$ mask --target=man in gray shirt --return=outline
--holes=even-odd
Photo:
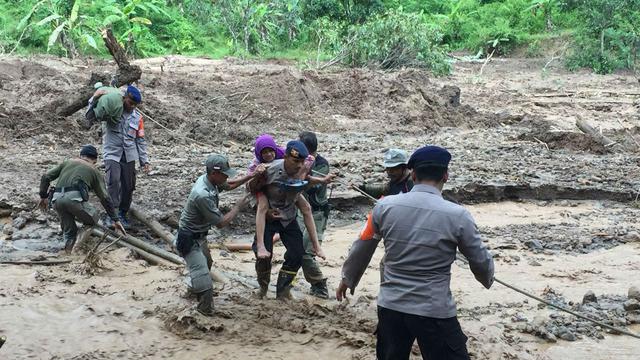
[[[262,297],[266,296],[270,279],[273,244],[273,236],[278,233],[285,248],[284,261],[279,272],[276,288],[276,299],[286,300],[291,298],[290,289],[297,273],[301,266],[305,252],[303,241],[303,234],[296,220],[297,210],[306,208],[311,210],[310,205],[301,193],[305,188],[306,183],[294,178],[299,173],[308,155],[308,150],[302,142],[295,140],[287,144],[284,159],[274,160],[266,171],[265,176],[252,180],[249,184],[249,188],[252,192],[262,191],[266,196],[271,214],[275,215],[266,221],[264,233],[258,233],[252,246],[253,250],[256,255],[256,270],[260,291],[258,295]],[[305,225],[309,232],[311,246],[316,256],[325,259],[324,253],[320,247],[314,222],[310,211],[302,211]],[[316,279],[312,285],[320,283],[323,279]]]
[[[448,178],[448,166],[451,156],[447,150],[434,146],[427,146],[417,150],[411,157],[408,164],[415,185],[409,193],[386,197],[375,206],[369,222],[373,231],[364,231],[352,247],[342,270],[342,280],[335,295],[340,302],[346,295],[347,288],[353,293],[373,254],[380,239],[384,239],[385,253],[385,266],[378,299],[377,359],[408,359],[413,342],[417,339],[424,359],[469,359],[466,347],[466,337],[462,331],[456,316],[456,307],[450,290],[451,266],[456,257],[456,248],[464,254],[476,279],[488,289],[492,284],[494,271],[492,256],[483,244],[473,219],[467,210],[442,198],[441,191]]]
[[[140,92],[135,86],[128,86],[123,96],[116,88],[102,87],[96,91],[90,100],[88,110],[85,116],[90,123],[95,120],[102,121],[103,141],[103,155],[106,172],[106,185],[114,206],[119,209],[118,216],[125,228],[129,227],[127,215],[131,205],[133,192],[136,184],[136,168],[135,163],[137,159],[145,172],[150,172],[150,165],[144,131],[144,122],[141,114],[136,108],[142,100]]]
[[[212,225],[221,228],[229,224],[247,202],[249,194],[242,198],[228,213],[223,215],[218,207],[219,199],[219,187],[227,182],[228,177],[235,177],[236,171],[230,167],[227,159],[224,155],[213,154],[208,157],[205,163],[207,173],[199,177],[193,187],[181,214],[176,241],[176,247],[180,255],[184,258],[188,268],[193,292],[197,295],[199,303],[196,310],[206,316],[213,316],[213,286],[210,271],[212,264],[211,255],[207,243],[206,236]],[[243,181],[250,180],[246,176]]]

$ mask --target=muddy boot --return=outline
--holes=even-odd
[[[203,292],[197,294],[199,303],[198,302],[197,311],[203,315],[208,316],[214,316],[213,293],[213,289],[210,289]]]
[[[70,254],[75,244],[77,236],[77,234],[68,234],[64,233],[63,238],[65,242],[65,253]]]
[[[327,279],[323,279],[323,280],[311,285],[311,289],[310,293],[314,296],[323,299],[329,299],[329,294],[327,286]]]
[[[291,295],[290,291],[292,287],[292,283],[295,278],[295,274],[282,270],[280,270],[277,281],[276,290],[276,299],[283,300],[289,300],[293,299],[292,295]]]
[[[258,258],[255,265],[257,276],[257,280],[260,287],[257,293],[257,297],[261,299],[265,297],[268,291],[268,287],[270,282],[271,268],[271,259],[266,259]]]

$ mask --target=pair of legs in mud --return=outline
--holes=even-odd
[[[85,201],[79,201],[75,198],[79,196],[74,192],[70,192],[62,195],[54,201],[53,207],[58,214],[61,221],[61,226],[63,233],[63,238],[65,242],[65,251],[70,254],[75,244],[78,233],[78,228],[76,224],[76,220],[89,227],[96,224],[99,218],[99,213],[92,205]]]
[[[213,315],[214,311],[213,298],[213,284],[210,272],[213,263],[208,245],[207,246],[206,232],[202,233],[193,233],[189,231],[179,229],[176,245],[180,254],[185,260],[189,273],[191,281],[190,291],[196,295],[198,300],[197,311],[204,315],[209,316]]]
[[[279,272],[276,287],[276,299],[287,299],[291,298],[290,289],[299,269],[303,266],[303,261],[309,264],[309,260],[304,257],[313,253],[309,244],[309,254],[307,252],[303,239],[303,234],[297,221],[294,219],[285,226],[279,220],[267,221],[265,225],[264,238],[264,244],[266,249],[272,255],[268,258],[257,258],[257,245],[255,239],[252,248],[256,256],[256,261],[255,266],[258,282],[260,286],[259,297],[263,298],[267,294],[270,281],[271,273],[273,249],[273,236],[278,233],[282,242],[286,249],[284,256],[284,262]],[[311,259],[316,266],[315,271],[304,271],[305,277],[312,285],[312,289],[315,287],[324,289],[324,293],[328,296],[326,288],[326,279],[315,262],[315,259]]]

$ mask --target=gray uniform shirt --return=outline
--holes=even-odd
[[[377,203],[371,216],[377,237],[370,240],[356,240],[343,267],[343,279],[351,289],[356,286],[368,264],[380,238],[384,238],[385,254],[385,265],[378,298],[379,306],[400,312],[434,318],[448,318],[456,316],[456,306],[450,290],[451,266],[456,257],[456,249],[460,250],[467,258],[475,278],[487,288],[493,283],[494,266],[492,257],[482,242],[476,226],[469,212],[463,207],[443,199],[439,190],[432,186],[419,184],[414,186],[410,192],[387,197]]]
[[[278,160],[274,160],[266,171],[266,185],[262,188],[269,202],[269,207],[272,209],[279,209],[282,218],[280,221],[283,226],[288,226],[296,217],[296,205],[295,203],[300,193],[290,192],[284,191],[281,184],[286,182],[290,178],[285,171],[283,158]]]
[[[130,113],[123,112],[119,122],[116,126],[109,126],[106,122],[102,122],[103,140],[103,159],[119,162],[124,154],[127,162],[139,160],[141,167],[150,162],[147,151],[147,144],[144,135],[144,125],[142,115],[135,109]],[[93,96],[89,101],[89,106],[87,111],[87,115],[91,116],[90,112],[93,107]]]
[[[182,211],[179,223],[179,227],[195,233],[207,232],[213,226],[222,221],[223,215],[218,208],[219,199],[217,187],[210,182],[205,174],[199,177],[193,187]]]

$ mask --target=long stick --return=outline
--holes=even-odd
[[[173,262],[169,260],[155,254],[146,251],[130,243],[126,242],[126,239],[122,238],[118,238],[117,235],[110,235],[111,231],[104,231],[97,227],[93,227],[92,231],[95,235],[100,236],[107,235],[106,238],[110,240],[115,239],[119,240],[121,245],[130,249],[137,253],[141,257],[149,262],[153,264],[161,264],[167,266],[175,266]]]
[[[171,246],[173,246],[173,236],[165,230],[163,226],[156,220],[139,209],[134,207],[129,210],[131,214],[140,221],[147,225],[154,233]]]
[[[127,235],[122,238],[122,241],[156,256],[164,259],[172,263],[177,264],[183,265],[184,261],[182,258],[175,254],[166,251],[155,246],[149,244],[130,235]],[[94,225],[93,231],[96,235],[101,236],[106,233],[114,234],[113,231],[109,229],[99,225]],[[111,237],[115,238],[120,235],[116,234]]]
[[[363,195],[371,200],[372,200],[375,204],[378,200],[364,191],[360,189],[354,185],[349,184],[339,179],[335,179],[332,181],[335,181],[343,185],[351,188],[359,192]],[[317,175],[325,176],[327,175],[314,170],[312,170],[313,173]]]
[[[617,327],[612,326],[602,322],[578,313],[572,310],[562,306],[554,304],[548,301],[514,286],[507,283],[499,279],[494,276],[493,280],[498,283],[506,287],[526,296],[544,304],[575,316],[616,332],[634,337],[640,339],[640,335],[634,333]],[[468,260],[461,254],[457,254],[457,259],[465,264],[469,264]]]
[[[506,287],[533,299],[562,311],[596,324],[614,331],[640,339],[640,335],[634,333],[620,328],[615,327],[594,319],[588,317],[580,314],[569,309],[552,303],[518,288],[514,286],[504,282],[494,277],[494,281],[499,283]]]
[[[43,261],[0,261],[0,264],[5,264],[24,265],[56,265],[70,263],[73,261],[71,260],[45,260]]]

